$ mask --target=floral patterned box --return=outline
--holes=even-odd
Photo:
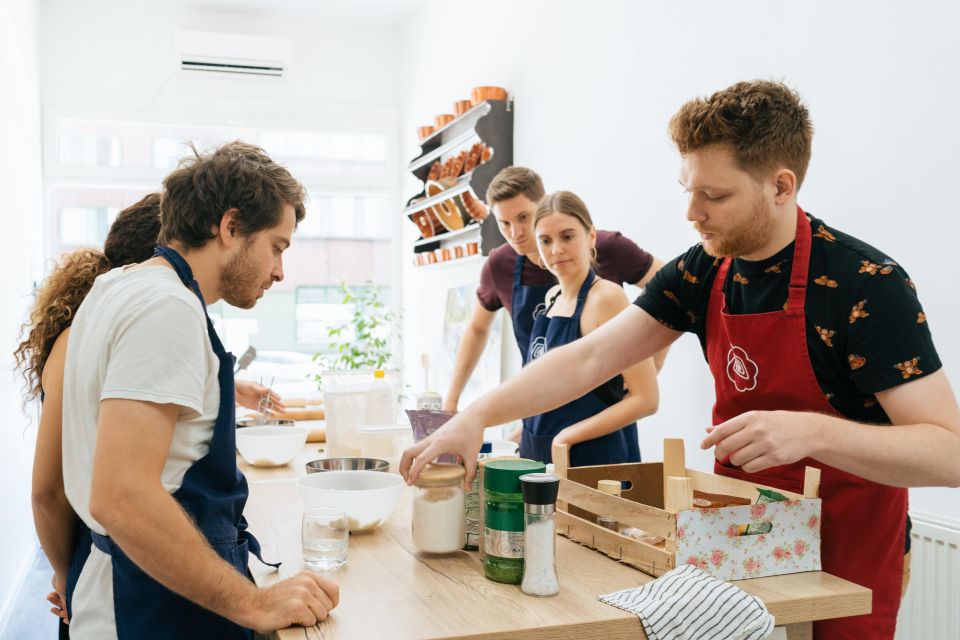
[[[821,502],[818,498],[710,509],[680,510],[677,515],[677,564],[692,564],[721,579],[732,580],[820,570],[820,524]],[[769,533],[742,536],[743,525],[751,525],[761,530],[767,529],[762,523],[770,524]]]
[[[686,468],[682,440],[664,440],[664,461],[569,468],[566,446],[554,447],[553,456],[557,474],[561,477],[557,509],[557,533],[657,577],[683,564],[693,564],[725,581],[821,570],[819,469],[807,468],[803,494]],[[696,493],[736,497],[742,505],[707,509],[693,507]],[[599,480],[619,480],[623,488],[619,497],[597,491]],[[756,504],[761,489],[772,490],[786,497],[786,501]]]

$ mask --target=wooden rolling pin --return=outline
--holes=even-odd
[[[323,403],[322,399],[316,398],[285,398],[283,401],[287,408],[306,408],[313,407],[315,408],[322,405]]]
[[[268,417],[276,419],[285,419],[297,421],[316,420],[325,420],[325,413],[324,409],[318,407],[307,409],[291,409],[281,412],[274,412]]]

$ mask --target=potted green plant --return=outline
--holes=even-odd
[[[384,303],[380,296],[380,288],[369,281],[365,286],[353,288],[342,281],[340,286],[341,304],[352,305],[353,309],[349,319],[328,329],[327,336],[330,340],[329,346],[332,352],[316,353],[312,359],[320,364],[321,372],[314,377],[322,388],[324,375],[329,377],[332,372],[371,372],[376,369],[395,370],[397,364],[394,355],[394,349],[398,342],[400,330],[400,316]],[[399,384],[399,373],[392,370],[396,377],[391,385]]]

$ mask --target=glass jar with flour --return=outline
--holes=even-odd
[[[412,515],[412,534],[414,546],[421,552],[439,554],[451,553],[459,550],[464,546],[465,532],[464,467],[456,464],[440,463],[427,465],[420,473],[414,491]]]

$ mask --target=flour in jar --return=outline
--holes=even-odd
[[[414,498],[412,514],[412,531],[414,545],[421,551],[429,553],[449,553],[459,550],[463,547],[465,537],[464,522],[465,505],[463,488],[459,486],[447,486],[443,487],[422,487]]]

